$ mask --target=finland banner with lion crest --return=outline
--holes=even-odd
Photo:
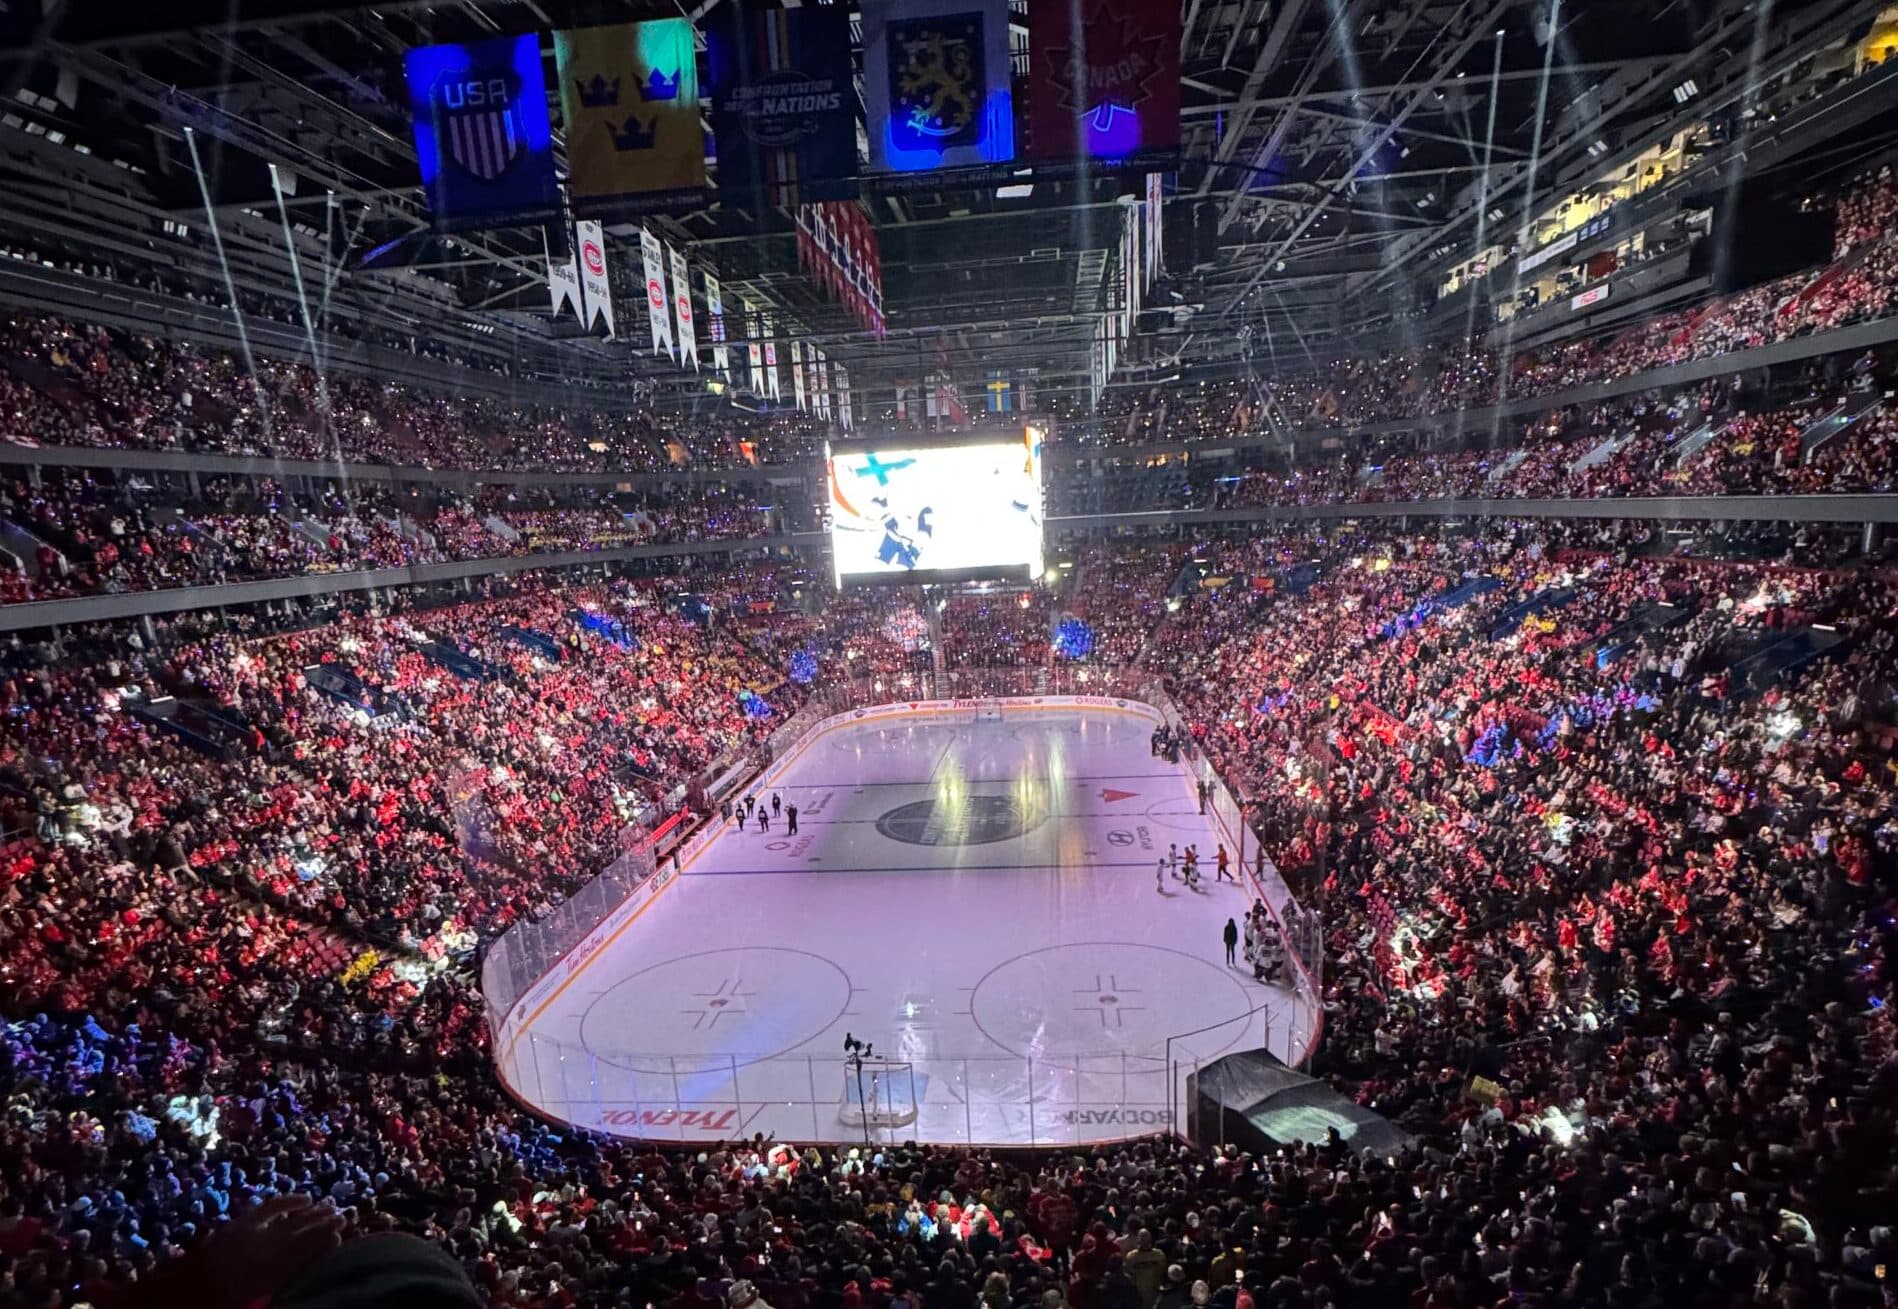
[[[866,122],[872,172],[899,173],[1009,163],[1015,156],[1007,0],[864,0],[862,12]]]

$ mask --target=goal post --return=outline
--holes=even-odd
[[[839,1117],[843,1124],[854,1129],[894,1129],[910,1126],[916,1122],[918,1095],[917,1079],[910,1062],[872,1059],[863,1060],[860,1068],[847,1058],[842,1065],[843,1083]]]

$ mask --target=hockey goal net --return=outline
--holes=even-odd
[[[890,1129],[911,1126],[917,1119],[917,1087],[912,1065],[908,1062],[865,1059],[860,1068],[846,1059],[843,1069],[843,1088],[839,1119],[850,1128]]]
[[[975,720],[981,722],[1000,722],[1003,716],[1002,702],[1000,698],[989,697],[978,700],[975,707]]]

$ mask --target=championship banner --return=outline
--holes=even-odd
[[[1151,172],[1146,178],[1147,213],[1148,223],[1145,253],[1145,283],[1149,289],[1163,267],[1163,240],[1162,235],[1163,205],[1163,178],[1160,172]]]
[[[662,207],[669,201],[696,199],[706,183],[693,27],[688,19],[671,19],[560,31],[553,33],[569,169],[568,195],[576,214],[621,214]]]
[[[714,367],[728,383],[732,381],[730,359],[724,320],[721,289],[715,274],[708,267],[703,274],[710,332],[713,345],[712,351]]]
[[[1180,8],[1176,0],[1082,0],[1076,4],[1038,5],[1031,33],[1028,83],[1030,148],[1034,159],[1055,162],[1085,158],[1128,162],[1144,157],[1176,157],[1180,143]]]
[[[900,173],[1010,162],[1015,154],[1007,0],[863,0],[862,15],[865,108],[871,172]]]
[[[851,390],[847,370],[840,365],[836,369],[836,385],[841,423],[842,428],[846,431],[852,430],[854,425],[851,398]]]
[[[828,421],[831,415],[830,396],[828,380],[828,364],[822,353],[813,349],[813,369],[814,407],[817,414],[821,419]]]
[[[807,399],[803,348],[801,342],[794,339],[790,345],[795,407],[801,412],[807,408]]]
[[[740,3],[729,5],[706,32],[707,66],[720,186],[728,206],[762,202],[782,205],[854,196],[857,169],[854,77],[848,9],[840,6],[755,11]]]
[[[554,173],[547,94],[537,36],[529,34],[468,43],[425,46],[408,50],[405,64],[421,180],[436,227],[461,229],[546,217],[558,211],[560,197]]]
[[[769,398],[775,401],[781,399],[781,385],[779,376],[777,352],[774,337],[774,323],[772,317],[767,314],[761,317],[764,338],[762,347],[766,382]]]
[[[746,336],[750,383],[753,394],[762,398],[765,394],[765,384],[763,370],[763,353],[759,335],[760,328],[757,315],[748,302],[741,299],[741,318]]]
[[[596,318],[603,320],[609,340],[615,336],[615,321],[600,223],[593,221],[579,221],[575,226],[579,256],[579,274],[583,286],[587,328],[591,330]]]
[[[693,371],[699,371],[700,364],[697,352],[696,331],[692,310],[688,272],[683,252],[675,247],[669,249],[672,278],[672,288],[681,366],[689,363]]]
[[[674,345],[671,326],[672,312],[667,291],[663,252],[660,240],[650,230],[641,227],[641,244],[645,284],[654,352],[674,356]]]
[[[575,259],[570,254],[567,260],[556,262],[547,250],[544,233],[543,248],[546,254],[552,314],[557,319],[565,308],[570,306],[576,319],[582,319],[580,304],[580,283]]]

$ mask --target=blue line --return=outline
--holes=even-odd
[[[1105,868],[1140,868],[1151,871],[1154,863],[1150,858],[1130,861],[1084,861],[1072,863],[1004,863],[980,865],[941,865],[878,867],[853,869],[837,868],[826,869],[795,866],[767,869],[694,870],[684,873],[683,877],[823,875],[879,873],[902,874],[931,874],[951,872],[1005,870],[1024,871],[1041,869],[1074,870]],[[956,849],[952,846],[918,847],[918,849]]]

